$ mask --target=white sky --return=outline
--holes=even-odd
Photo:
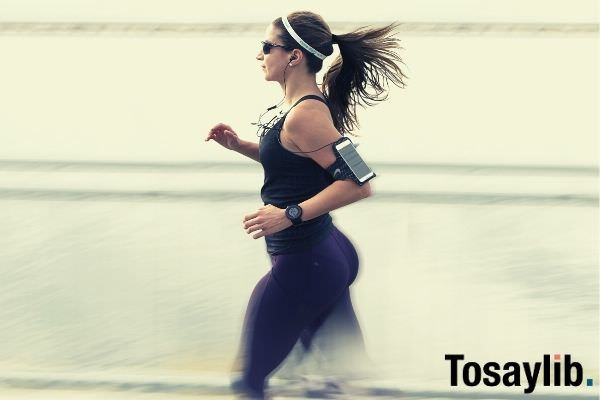
[[[386,21],[390,20],[436,22],[534,22],[591,23],[598,22],[598,0],[417,0],[355,1],[339,0],[327,1],[307,0],[299,1],[271,0],[257,1],[147,0],[0,0],[0,21],[71,21],[167,22],[260,22],[269,21],[284,13],[297,10],[309,10],[320,14],[327,21]]]

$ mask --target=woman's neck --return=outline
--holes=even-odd
[[[323,95],[315,80],[310,81],[301,83],[287,82],[285,89],[285,99],[283,105],[286,108],[293,106],[299,99],[309,94],[315,94],[322,97]],[[282,90],[284,89],[282,86]]]

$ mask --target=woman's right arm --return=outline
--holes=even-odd
[[[260,163],[259,156],[259,147],[257,143],[246,141],[239,138],[239,144],[237,148],[234,148],[234,150],[241,154],[246,156]]]
[[[259,156],[259,148],[258,144],[240,139],[230,126],[222,123],[220,123],[211,128],[205,141],[212,139],[224,147],[230,150],[233,150],[254,160],[260,163]]]

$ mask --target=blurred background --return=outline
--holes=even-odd
[[[463,353],[468,361],[541,361],[544,354],[568,354],[583,365],[584,379],[593,378],[593,388],[538,387],[535,392],[588,396],[598,392],[599,371],[598,166],[598,5],[596,1],[488,0],[413,0],[361,3],[327,2],[242,2],[150,1],[0,0],[0,385],[0,394],[19,388],[142,388],[149,393],[182,389],[226,395],[227,376],[237,348],[244,311],[254,284],[271,268],[263,238],[255,240],[241,228],[242,217],[261,206],[262,165],[204,139],[215,123],[228,123],[242,139],[257,141],[254,123],[260,113],[281,100],[283,93],[277,82],[266,82],[256,56],[267,25],[275,18],[300,9],[319,13],[337,35],[367,25],[379,26],[398,20],[407,88],[390,87],[388,100],[373,107],[357,109],[360,126],[352,139],[376,174],[373,197],[331,212],[335,223],[355,244],[361,260],[359,276],[351,291],[370,357],[380,370],[362,386],[417,393],[423,388],[449,394],[466,388],[450,388],[448,353]],[[339,52],[325,59],[318,83]],[[316,362],[303,373],[326,374]],[[468,388],[470,392],[487,391],[487,387]],[[517,386],[506,393],[523,393]]]

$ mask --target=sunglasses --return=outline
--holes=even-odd
[[[288,49],[289,48],[283,45],[274,44],[266,41],[261,41],[263,54],[269,54],[272,48],[276,47],[280,47],[284,49]]]

